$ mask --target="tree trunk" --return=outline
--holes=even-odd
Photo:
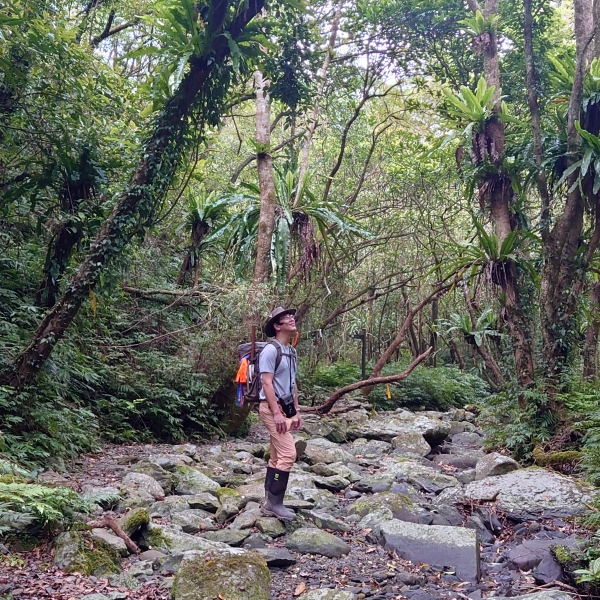
[[[513,197],[513,192],[509,176],[503,172],[503,163],[505,144],[505,133],[503,121],[497,116],[501,110],[501,87],[497,35],[493,28],[478,36],[475,42],[483,55],[485,80],[488,86],[495,86],[493,99],[495,103],[493,109],[494,115],[487,120],[484,130],[473,135],[473,146],[477,164],[483,163],[486,155],[495,170],[478,182],[480,206],[489,206],[500,246],[513,230],[511,205]],[[512,259],[504,259],[495,263],[492,275],[493,280],[502,290],[505,299],[504,306],[504,314],[506,323],[514,343],[514,355],[517,380],[521,388],[527,388],[534,382],[534,373],[533,350],[521,304],[518,285],[518,274],[516,265]],[[498,0],[488,0],[482,13],[487,20],[498,13]],[[468,0],[469,7],[475,12],[480,8],[475,0]]]
[[[313,135],[317,125],[319,113],[319,103],[323,93],[329,67],[334,51],[335,43],[337,36],[343,0],[339,0],[336,6],[324,61],[317,75],[317,88],[314,103],[308,125],[305,139],[302,148],[299,170],[298,186],[293,205],[295,207],[301,195],[305,176],[308,169],[310,150]]]
[[[586,267],[582,264],[580,248],[584,217],[585,204],[578,181],[579,173],[576,169],[567,179],[567,195],[564,208],[543,245],[544,264],[542,269],[540,289],[540,303],[544,358],[547,378],[547,390],[553,396],[559,387],[560,381],[573,341],[574,316],[577,299],[572,287],[583,277]],[[592,17],[591,4],[586,0],[575,0],[574,5],[575,12],[576,64],[573,86],[568,108],[567,141],[571,156],[567,162],[566,169],[576,161],[579,137],[574,123],[580,120],[583,91],[583,82],[591,50],[591,33]]]
[[[202,241],[207,234],[209,230],[208,224],[204,221],[199,221],[194,224],[192,230],[192,242],[186,253],[186,254],[179,272],[176,284],[180,286],[184,285],[186,274],[193,269],[195,274],[194,281],[194,285],[197,285],[199,273],[199,264],[198,249]]]
[[[596,282],[592,287],[590,291],[590,313],[589,322],[586,329],[583,352],[583,377],[589,379],[596,379],[598,374],[598,339],[600,331],[600,282]]]
[[[257,251],[254,275],[254,284],[268,283],[271,264],[271,247],[274,228],[276,205],[276,195],[272,159],[270,148],[270,101],[268,91],[269,83],[258,70],[255,74],[256,98],[256,141],[258,149],[257,156],[257,165],[260,194],[260,213],[257,236]]]
[[[115,257],[117,257],[133,236],[151,222],[156,206],[164,196],[171,182],[184,149],[184,139],[188,129],[188,117],[199,96],[210,91],[213,96],[211,101],[221,102],[224,94],[208,87],[215,85],[208,79],[216,65],[220,65],[230,53],[229,44],[225,35],[218,35],[223,29],[226,4],[214,2],[212,27],[215,40],[209,54],[191,59],[189,71],[156,119],[154,129],[142,149],[140,161],[127,188],[120,196],[107,221],[101,229],[88,254],[71,280],[64,294],[45,316],[27,347],[17,358],[10,380],[12,384],[18,385],[30,382],[36,375],[78,312],[82,304],[97,283],[101,274]],[[227,29],[228,35],[236,40],[250,20],[263,8],[264,0],[248,0],[245,10],[239,13]]]

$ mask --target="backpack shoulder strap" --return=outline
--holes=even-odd
[[[276,348],[276,355],[275,366],[274,371],[277,371],[278,368],[281,363],[282,357],[282,347],[280,343],[275,340],[272,340],[268,343],[272,345]]]

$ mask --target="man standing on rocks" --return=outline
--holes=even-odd
[[[282,520],[294,520],[295,512],[285,507],[283,501],[289,478],[289,474],[296,459],[296,447],[290,430],[297,430],[302,426],[298,405],[298,392],[296,383],[297,359],[295,350],[291,344],[291,340],[296,333],[296,328],[294,315],[297,310],[278,307],[268,316],[263,332],[274,340],[264,347],[259,358],[259,367],[262,384],[260,395],[259,416],[270,435],[270,453],[265,482],[265,500],[260,510],[264,515],[277,517]]]

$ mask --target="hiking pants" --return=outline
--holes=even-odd
[[[292,419],[285,419],[288,423],[288,432],[278,434],[272,412],[267,402],[263,401],[259,403],[259,417],[270,434],[270,458],[267,466],[289,473],[296,459],[296,450],[294,441],[289,429]]]

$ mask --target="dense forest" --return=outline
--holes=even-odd
[[[139,0],[5,0],[0,13],[0,451],[6,459],[32,465],[94,449],[99,440],[122,442],[197,440],[241,430],[248,411],[235,405],[237,346],[275,305],[296,306],[300,333],[302,403],[326,411],[346,391],[362,390],[376,408],[476,406],[490,429],[491,443],[525,459],[562,450],[580,450],[592,478],[599,472],[598,341],[600,327],[600,36],[596,35],[600,9],[590,1],[436,0],[322,1]],[[361,339],[366,347],[366,381],[361,383]]]

